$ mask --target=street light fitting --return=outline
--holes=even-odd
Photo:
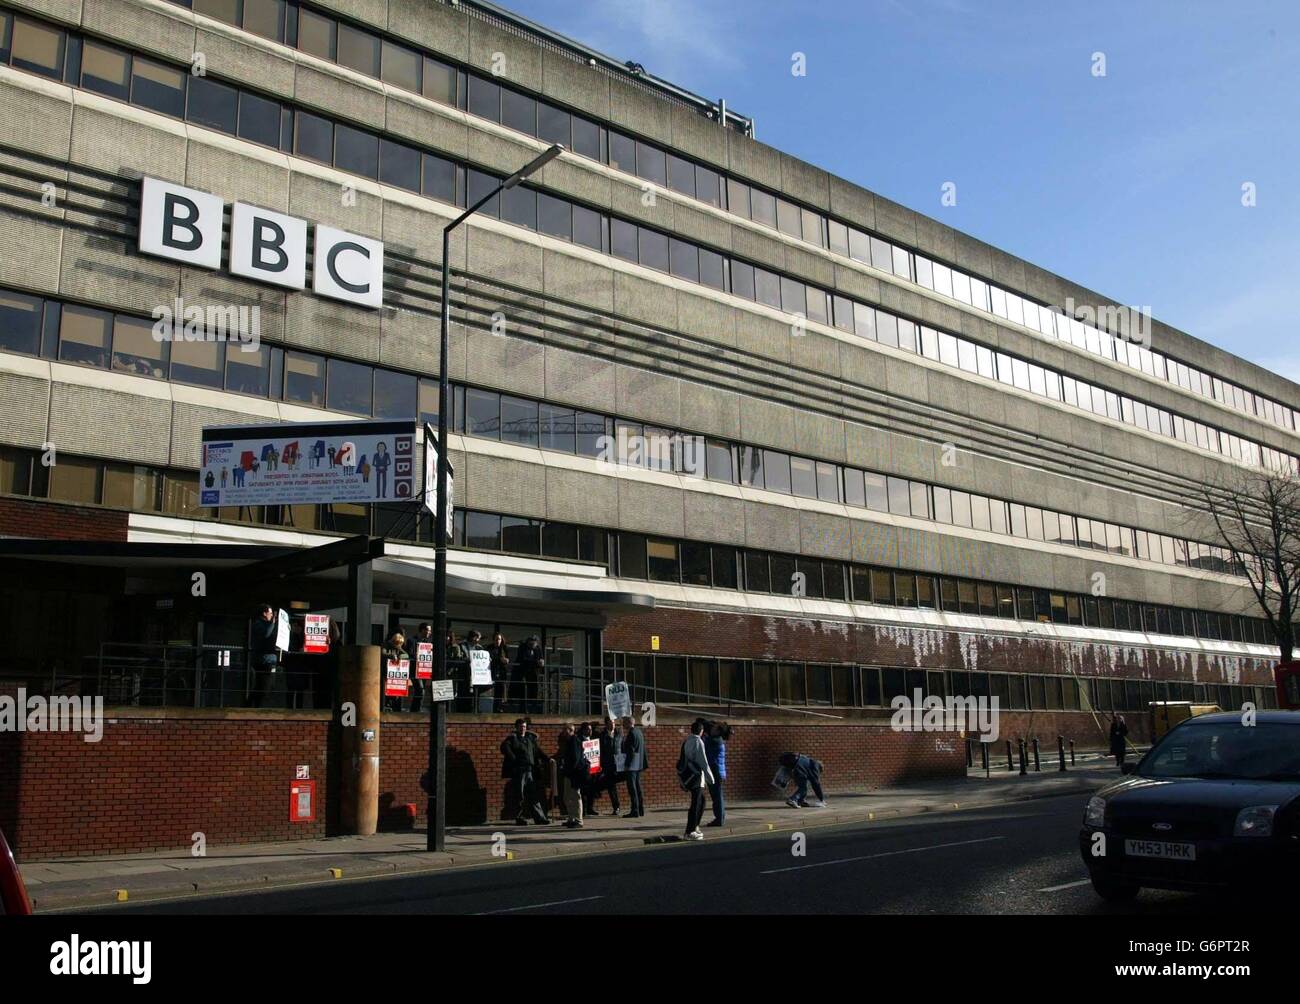
[[[502,185],[502,190],[507,190],[516,186],[519,182],[533,174],[559,155],[566,148],[561,144],[554,144],[526,165],[506,179]]]

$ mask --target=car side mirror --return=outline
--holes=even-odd
[[[1138,765],[1136,763],[1126,762],[1121,767],[1121,773],[1127,775],[1136,773]]]

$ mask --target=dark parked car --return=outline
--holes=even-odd
[[[0,830],[0,916],[32,915],[32,907],[20,873],[4,834]]]
[[[1277,888],[1281,884],[1300,883],[1300,711],[1259,711],[1253,724],[1245,724],[1241,713],[1217,713],[1186,720],[1166,734],[1137,764],[1126,765],[1124,778],[1100,790],[1087,803],[1079,844],[1096,893],[1108,900],[1130,900],[1144,887],[1171,889]]]

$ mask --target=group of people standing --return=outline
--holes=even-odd
[[[513,658],[509,644],[501,632],[496,632],[488,645],[483,645],[481,632],[472,629],[461,642],[453,631],[447,633],[444,644],[448,663],[467,673],[474,651],[487,651],[492,681],[490,686],[473,687],[473,710],[482,713],[501,713],[511,706],[520,711],[529,711],[540,706],[540,685],[545,669],[544,651],[538,637],[533,635],[520,645]],[[425,682],[417,676],[418,651],[421,643],[433,643],[433,626],[426,622],[419,625],[416,635],[409,637],[399,628],[391,633],[381,652],[381,694],[384,689],[384,667],[391,661],[407,660],[409,671],[409,693],[407,697],[383,696],[383,710],[420,712],[424,702]]]
[[[598,803],[602,795],[608,795],[611,814],[618,816],[623,806],[619,787],[625,787],[629,806],[622,818],[638,818],[645,815],[642,776],[649,766],[645,735],[630,716],[618,720],[606,716],[601,723],[585,722],[564,725],[558,733],[554,757],[547,757],[526,718],[516,719],[514,732],[501,743],[502,776],[510,781],[511,798],[517,802],[516,824],[526,824],[530,816],[537,825],[551,822],[541,800],[542,773],[553,759],[556,767],[560,808],[566,828],[582,828],[585,816],[599,815]],[[713,819],[708,826],[723,826],[725,821],[726,744],[734,732],[729,724],[698,719],[692,725],[678,762],[678,774],[692,798],[686,835],[690,839],[703,839],[699,826],[703,816],[706,791],[712,799]],[[689,771],[683,774],[683,764],[689,764]]]

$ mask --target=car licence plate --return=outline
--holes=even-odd
[[[1148,840],[1127,839],[1125,845],[1126,855],[1131,856],[1186,861],[1196,861],[1195,843]]]

